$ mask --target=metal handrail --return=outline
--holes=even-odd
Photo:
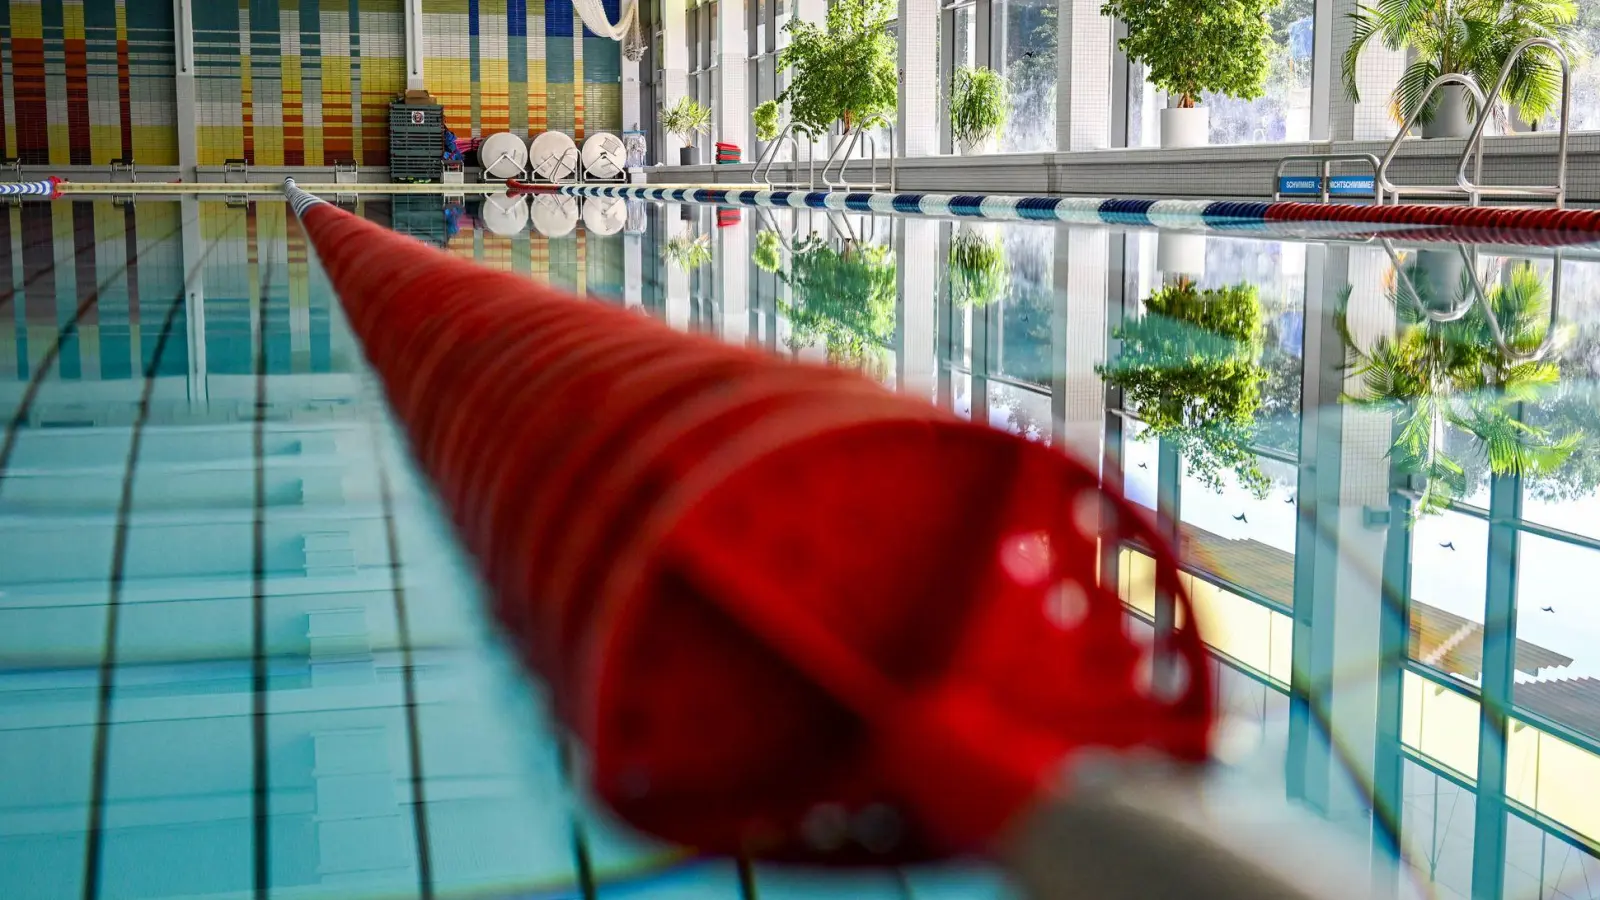
[[[1478,195],[1501,196],[1554,196],[1556,208],[1563,208],[1565,199],[1567,153],[1570,127],[1571,74],[1568,56],[1557,41],[1541,36],[1522,41],[1509,55],[1489,96],[1498,98],[1510,76],[1513,65],[1523,53],[1536,46],[1547,48],[1555,53],[1562,69],[1562,94],[1559,125],[1556,185],[1531,185],[1483,186],[1481,175],[1482,152],[1480,147],[1477,169],[1470,180],[1466,174],[1467,154],[1463,154],[1457,173],[1457,183],[1460,188]],[[1485,110],[1479,116],[1468,142],[1468,150],[1480,144],[1489,116]]]
[[[1435,78],[1427,87],[1418,104],[1403,124],[1380,161],[1377,179],[1383,189],[1389,192],[1397,205],[1402,189],[1389,179],[1388,170],[1402,143],[1427,105],[1427,101],[1438,88],[1446,84],[1458,84],[1467,89],[1478,103],[1480,125],[1489,115],[1489,106],[1481,89],[1471,76],[1457,73],[1449,73]],[[1440,196],[1452,196],[1465,193],[1471,206],[1479,205],[1480,197],[1476,190],[1457,185],[1452,187],[1434,186],[1413,186],[1404,189],[1405,193]],[[1464,171],[1467,157],[1479,149],[1474,177],[1481,180],[1482,154],[1478,146],[1479,140],[1469,140],[1462,158],[1461,165]],[[1473,133],[1481,140],[1481,127]]]
[[[751,177],[771,188],[777,186],[771,179],[771,171],[782,144],[787,139],[795,149],[791,165],[798,166],[800,145],[798,136],[794,134],[792,124],[785,126],[779,136],[769,143],[767,148],[758,159]],[[809,188],[814,183],[815,177],[814,160],[808,155],[808,181],[805,186]],[[784,182],[783,185],[798,184],[798,182]]]
[[[1481,307],[1493,340],[1504,357],[1515,364],[1538,361],[1547,357],[1553,348],[1557,336],[1561,296],[1561,272],[1564,262],[1563,250],[1557,247],[1554,252],[1548,321],[1544,336],[1538,347],[1528,352],[1513,351],[1506,343],[1502,329],[1489,299],[1478,270],[1476,255],[1463,244],[1457,244],[1474,296],[1463,298],[1464,302],[1445,310],[1433,310],[1423,303],[1412,281],[1403,274],[1404,270],[1392,241],[1384,238],[1382,243],[1395,269],[1397,284],[1406,288],[1401,293],[1419,313],[1432,322],[1445,323],[1456,321],[1464,317],[1475,303]]]
[[[875,137],[867,132],[861,125],[855,125],[845,136],[845,140],[835,147],[824,166],[822,176],[824,185],[831,189],[846,189],[851,185],[844,175],[850,163],[854,161],[853,153],[865,138],[871,155],[871,186],[876,189],[881,184],[877,181],[878,163],[878,150]],[[890,177],[889,188],[893,191],[897,173],[894,158],[894,130],[891,124],[888,128],[890,138],[889,159]],[[838,182],[833,181],[829,174],[835,161],[839,161]]]
[[[1364,162],[1372,167],[1374,178],[1374,196],[1377,205],[1383,205],[1384,189],[1378,178],[1380,163],[1375,154],[1365,153],[1342,153],[1340,154],[1324,154],[1294,155],[1283,157],[1279,162],[1275,172],[1273,198],[1275,202],[1281,199],[1281,184],[1285,169],[1293,162],[1319,162],[1321,177],[1321,200],[1325,203],[1330,200],[1329,182],[1333,163],[1343,161]]]

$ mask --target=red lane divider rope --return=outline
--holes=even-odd
[[[1060,767],[1080,751],[1149,748],[1192,762],[1207,758],[1214,715],[1209,669],[1173,556],[1141,513],[1100,487],[1096,473],[1055,451],[889,392],[855,373],[803,365],[673,330],[649,318],[454,258],[306,195],[286,181],[287,192],[410,441],[492,591],[493,611],[532,669],[549,684],[558,714],[589,749],[594,790],[625,819],[659,836],[708,851],[835,863],[908,861],[984,849],[1026,808],[1056,786]],[[1161,656],[1132,635],[1114,585],[1097,582],[1099,554],[1125,541],[1139,541],[1157,557],[1157,587],[1177,598],[1187,627],[1161,639]]]

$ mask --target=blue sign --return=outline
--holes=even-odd
[[[1330,195],[1354,195],[1373,196],[1375,192],[1374,178],[1370,176],[1335,176],[1330,179],[1329,191]]]
[[[1314,176],[1282,176],[1279,180],[1279,193],[1289,195],[1321,195],[1321,178]]]

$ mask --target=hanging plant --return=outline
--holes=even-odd
[[[987,235],[973,228],[963,226],[953,238],[947,266],[952,302],[959,308],[983,308],[995,302],[1005,295],[1009,287],[1009,274],[1003,243],[998,235]]]
[[[1252,447],[1255,431],[1255,415],[1261,404],[1261,386],[1268,375],[1258,362],[1262,351],[1261,307],[1255,286],[1246,284],[1202,290],[1186,279],[1164,286],[1145,301],[1145,315],[1117,329],[1113,336],[1122,341],[1121,352],[1113,363],[1096,368],[1106,382],[1124,390],[1124,407],[1142,420],[1151,432],[1174,445],[1186,463],[1187,472],[1219,493],[1225,487],[1224,472],[1232,472],[1242,486],[1256,497],[1265,498],[1271,482],[1259,468]]]
[[[1271,27],[1264,16],[1281,0],[1106,0],[1100,14],[1124,21],[1128,33],[1117,44],[1131,59],[1145,66],[1148,82],[1174,97],[1178,108],[1194,108],[1203,93],[1217,93],[1243,100],[1252,100],[1264,95]]]
[[[886,125],[897,107],[898,77],[896,44],[887,27],[896,13],[892,0],[837,0],[828,10],[824,26],[793,17],[785,26],[790,41],[778,56],[778,69],[789,73],[788,85],[777,100],[788,105],[792,129],[815,140],[827,134],[836,123],[870,129]]]
[[[778,103],[772,99],[759,105],[753,110],[752,117],[756,135],[759,140],[769,142],[777,138],[780,132]]]
[[[1009,85],[1005,78],[991,69],[962,67],[956,71],[953,81],[950,105],[952,137],[962,148],[976,148],[998,134],[1007,121],[1010,102]]]

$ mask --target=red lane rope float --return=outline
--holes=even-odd
[[[701,850],[834,863],[909,861],[987,848],[1027,806],[1055,788],[1059,768],[1081,750],[1151,748],[1191,762],[1207,758],[1215,707],[1198,631],[1184,626],[1152,648],[1132,634],[1114,586],[1097,582],[1100,550],[1136,541],[1157,559],[1156,588],[1177,597],[1183,622],[1195,622],[1173,556],[1140,511],[1102,489],[1094,472],[1049,448],[966,421],[842,370],[803,365],[671,329],[649,318],[459,260],[324,203],[286,182],[286,190],[410,441],[492,591],[493,611],[529,665],[550,685],[558,714],[589,748],[594,791],[624,818],[647,831]]]
[[[506,184],[507,192],[514,195],[521,193],[557,193],[562,185],[551,183],[533,183],[523,182],[516,179],[507,179]]]

